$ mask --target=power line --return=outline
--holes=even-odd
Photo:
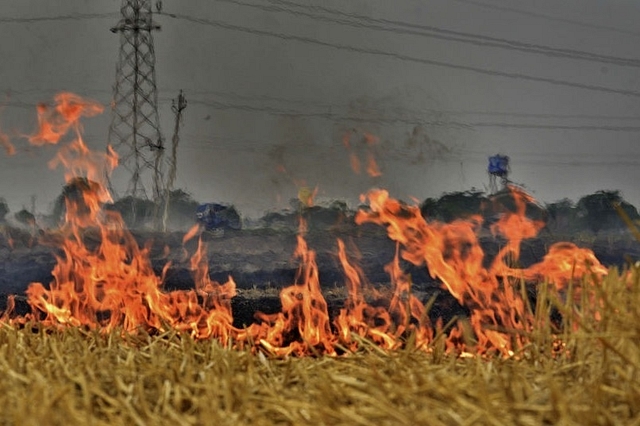
[[[221,28],[227,30],[238,31],[256,35],[273,37],[285,40],[294,41],[365,54],[378,55],[393,58],[397,60],[466,71],[486,75],[535,82],[612,94],[635,97],[640,97],[640,92],[575,82],[551,78],[534,76],[526,74],[508,72],[452,63],[429,59],[419,58],[403,54],[375,49],[332,43],[308,37],[257,29],[215,20],[200,18],[195,18],[187,15],[177,14],[172,14],[167,16],[203,25]]]
[[[573,154],[553,154],[553,159],[549,159],[549,153],[539,155],[525,152],[516,152],[509,155],[513,159],[517,159],[513,163],[532,165],[565,166],[600,166],[604,167],[625,166],[640,166],[640,161],[628,159],[635,156],[627,156],[623,159],[618,158],[612,159],[614,156],[608,156],[602,155],[592,156],[588,154],[577,153]],[[477,162],[486,163],[488,157],[486,152],[466,149],[462,148],[458,148],[453,152],[458,156],[464,158],[464,162]],[[445,161],[454,159],[453,157],[440,159]],[[590,161],[589,158],[596,158]]]
[[[624,160],[618,159],[613,160],[603,156],[597,156],[597,160],[586,160],[591,156],[578,154],[572,155],[554,155],[554,157],[571,157],[571,159],[559,159],[551,160],[547,158],[532,159],[528,153],[516,154],[512,155],[517,164],[553,167],[583,167],[587,166],[596,167],[635,167],[640,166],[640,161],[629,160],[627,156]],[[192,143],[182,149],[194,151],[207,151],[224,149],[225,151],[242,152],[256,152],[272,148],[259,140],[243,139],[219,135],[212,135],[204,136],[188,134],[186,136]],[[449,154],[432,159],[437,162],[454,163],[459,163],[462,158],[465,163],[478,163],[485,164],[487,160],[487,153],[454,148]],[[400,147],[392,147],[387,156],[378,159],[383,162],[387,160],[401,160],[407,157],[407,153]],[[319,145],[313,145],[324,156],[331,156],[331,146]]]
[[[418,114],[434,114],[486,116],[556,119],[572,119],[605,120],[636,121],[640,120],[640,115],[633,115],[619,116],[595,114],[563,114],[541,113],[525,113],[506,111],[468,110],[438,109],[434,108],[422,109],[412,109],[393,105],[389,107],[396,111]],[[187,91],[195,95],[212,95],[218,97],[225,97],[249,101],[266,101],[293,104],[313,105],[318,107],[330,109],[336,107],[336,103],[319,102],[307,99],[295,99],[266,95],[245,95],[234,92],[210,90],[206,91],[196,89],[192,89]],[[383,114],[384,110],[368,107],[366,110]]]
[[[284,6],[258,4],[236,0],[215,0],[217,1],[255,8],[270,12],[280,12],[353,27],[364,28],[401,34],[411,35],[469,44],[484,47],[491,47],[536,54],[552,57],[568,58],[623,66],[640,67],[640,59],[603,55],[579,50],[559,48],[489,36],[446,29],[434,26],[413,24],[401,21],[378,18],[344,12],[340,10],[321,6],[299,4],[295,2],[283,0],[270,0],[270,1]],[[316,10],[336,16],[340,16],[348,19],[334,18],[293,9],[289,7],[311,10]],[[401,28],[392,28],[387,25],[397,26]]]
[[[640,161],[581,161],[577,160],[573,161],[568,160],[566,161],[542,160],[516,160],[517,164],[541,166],[552,167],[556,167],[560,166],[565,167],[588,167],[586,166],[595,167],[635,167],[640,166]],[[477,159],[467,159],[465,156],[465,161],[470,162],[486,162],[486,156],[483,160]],[[512,158],[517,158],[517,154],[510,157]]]
[[[402,124],[415,125],[419,124],[437,127],[446,127],[467,129],[486,127],[522,129],[596,131],[640,132],[640,126],[619,126],[606,124],[592,125],[578,125],[531,123],[512,123],[502,122],[439,120],[426,120],[422,118],[393,117],[385,116],[386,111],[368,108],[367,112],[375,116],[364,116],[351,113],[328,111],[323,112],[311,111],[302,111],[298,109],[289,109],[253,104],[242,104],[212,100],[196,99],[191,103],[219,110],[238,110],[250,112],[262,112],[272,115],[317,118],[322,118],[327,120],[361,122],[381,124]],[[574,120],[578,119],[597,120],[632,121],[640,121],[640,116],[615,116],[601,115],[521,113],[497,111],[449,110],[430,109],[415,110],[399,107],[392,107],[397,112],[405,112],[409,114],[435,114],[508,117],[548,119],[555,120]],[[286,103],[312,104],[322,108],[332,109],[336,108],[335,104],[318,103],[305,100],[300,100],[260,95],[256,96],[243,95],[232,92],[216,91],[188,91],[197,95],[212,95],[240,99],[248,102],[265,100]],[[28,109],[36,107],[37,102],[27,102],[16,100],[10,100],[4,103],[0,102],[0,108],[13,107]],[[167,98],[159,98],[160,103],[170,103],[173,99]]]
[[[501,111],[485,111],[463,110],[435,110],[444,114],[461,115],[493,116],[506,117],[531,118],[558,119],[575,119],[598,120],[609,120],[632,121],[636,121],[640,120],[640,116],[616,116],[592,114],[562,114],[540,113],[525,113]]]
[[[78,20],[112,18],[119,15],[116,13],[94,13],[90,14],[74,14],[50,16],[34,17],[0,17],[0,23],[29,23],[53,21]]]
[[[584,152],[571,152],[569,153],[554,153],[552,157],[557,158],[567,157],[572,158],[587,158],[600,159],[604,157],[610,158],[615,157],[621,160],[629,159],[629,156],[640,156],[640,153],[621,154],[605,153],[591,154]],[[524,156],[532,158],[548,158],[549,154],[545,151],[541,150],[542,151],[518,151],[517,156],[520,157]],[[464,152],[470,154],[482,155],[482,156],[486,157],[486,150],[479,150],[465,149]]]
[[[394,105],[389,106],[395,111],[405,112],[415,114],[436,114],[488,116],[530,118],[559,119],[613,120],[630,121],[636,121],[640,120],[640,115],[630,115],[620,116],[597,114],[568,114],[546,113],[529,113],[508,111],[462,110],[429,108],[421,109],[412,109]],[[248,95],[230,91],[210,90],[204,90],[193,88],[186,91],[196,96],[200,95],[239,99],[245,101],[263,101],[276,102],[290,104],[301,104],[307,106],[311,105],[323,108],[332,109],[337,106],[335,102],[330,103],[324,102],[320,102],[308,99],[295,99],[262,94],[260,95]],[[382,114],[386,113],[383,108],[382,110],[375,108],[367,107],[368,111],[376,112]],[[168,98],[163,98],[162,101],[172,101]],[[167,89],[173,92],[174,89]]]
[[[351,113],[302,111],[298,109],[286,109],[269,106],[234,103],[210,100],[194,99],[191,104],[204,106],[219,110],[236,110],[282,116],[309,118],[319,118],[328,120],[380,124],[395,124],[418,125],[464,129],[484,128],[558,130],[593,131],[640,132],[640,126],[620,126],[604,124],[592,125],[578,125],[531,123],[518,123],[471,121],[443,120],[428,120],[421,118],[393,117],[379,115],[375,116],[364,116]],[[640,117],[623,116],[573,115],[558,116],[550,114],[524,114],[500,112],[474,111],[439,110],[418,111],[404,110],[413,114],[423,112],[440,113],[456,115],[475,115],[508,116],[527,118],[567,119],[598,119],[621,120],[640,120]],[[0,103],[0,108],[7,107],[15,107],[27,109],[36,107],[36,103],[20,102],[12,101],[4,104]],[[373,110],[372,113],[383,114],[386,112]],[[160,102],[168,102],[171,100],[162,98]],[[242,97],[246,99],[251,97]]]
[[[222,2],[233,3],[244,6],[258,8],[269,11],[283,12],[349,25],[407,34],[417,35],[479,45],[510,49],[547,55],[632,66],[640,66],[640,59],[603,55],[579,50],[558,48],[477,34],[451,30],[432,26],[413,24],[401,21],[370,17],[345,12],[327,7],[314,5],[304,5],[284,0],[269,0],[272,2],[299,8],[313,9],[355,20],[365,21],[366,23],[334,19],[315,14],[291,10],[284,7],[262,5],[243,2],[236,0],[216,0]],[[94,13],[90,14],[75,14],[34,17],[0,17],[0,23],[29,23],[53,21],[97,19],[113,18],[118,13]],[[521,14],[594,28],[602,29],[640,36],[638,32],[623,30],[612,27],[590,24],[517,9],[487,4],[471,0],[455,0],[479,6]],[[397,25],[409,29],[394,28],[372,25],[372,23]],[[436,34],[425,33],[424,31],[446,34],[468,38],[441,37]]]
[[[434,126],[440,126],[468,128],[471,127],[463,123],[451,122],[446,122],[438,120],[433,121],[419,120],[415,120],[399,117],[383,117],[371,118],[331,112],[304,112],[297,110],[275,108],[268,106],[259,106],[244,104],[236,104],[211,100],[207,101],[199,100],[192,100],[191,104],[199,104],[219,110],[236,110],[265,113],[273,115],[306,118],[304,117],[322,118],[331,120],[385,124],[407,124],[411,125],[422,124]]]
[[[539,18],[541,19],[579,26],[587,28],[615,32],[627,35],[640,36],[640,32],[632,31],[604,25],[587,23],[580,21],[534,12],[526,11],[519,9],[505,6],[501,6],[490,4],[475,0],[453,0],[462,3],[472,4],[484,8],[512,13]]]
[[[414,109],[393,105],[389,107],[396,111],[414,114],[442,114],[464,116],[483,116],[529,118],[534,118],[558,120],[603,120],[626,121],[640,121],[640,115],[629,115],[621,116],[597,114],[573,114],[551,113],[533,113],[505,111],[471,110],[441,109],[434,108]],[[239,99],[248,102],[262,101],[292,104],[299,104],[307,106],[315,106],[321,108],[336,108],[336,103],[320,102],[308,99],[295,99],[261,94],[257,95],[247,95],[230,91],[210,90],[204,90],[194,88],[183,90],[196,96],[200,95]],[[16,94],[39,93],[49,95],[55,93],[59,90],[39,89],[32,89],[23,91],[11,91],[11,95],[4,102],[0,101],[0,107],[35,108],[39,102],[29,102],[12,98]],[[78,89],[79,93],[87,94],[94,93],[109,94],[113,91],[90,89]],[[384,109],[367,107],[367,111],[384,114]],[[172,102],[172,98],[166,97],[159,97],[159,102],[167,104]],[[172,92],[180,89],[166,87],[161,90]],[[107,104],[111,101],[102,99],[100,103]],[[99,99],[96,95],[92,98]],[[200,103],[206,103],[202,99]]]
[[[606,131],[629,132],[640,132],[640,126],[618,126],[600,125],[596,126],[584,125],[577,126],[565,125],[539,124],[519,123],[508,123],[486,122],[473,122],[468,124],[472,127],[491,127],[495,128],[528,129],[557,130],[597,131]]]
[[[445,127],[471,130],[477,128],[487,127],[508,129],[557,130],[594,131],[640,132],[640,126],[587,125],[568,125],[491,122],[468,122],[448,120],[429,120],[400,117],[369,117],[333,112],[303,112],[298,110],[284,109],[267,106],[260,106],[208,100],[200,100],[196,99],[191,101],[192,104],[198,104],[220,110],[237,110],[249,112],[264,113],[272,115],[306,118],[320,118],[329,120],[381,124],[394,124],[425,125],[435,127]]]

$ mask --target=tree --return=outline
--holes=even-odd
[[[4,223],[6,220],[6,216],[9,212],[10,211],[5,199],[4,198],[0,198],[0,223]]]
[[[134,196],[127,196],[119,199],[107,207],[110,210],[119,212],[121,216],[128,228],[133,229],[141,227],[145,225],[154,218],[157,206],[153,201],[147,199],[132,197]]]
[[[60,195],[55,199],[53,210],[53,219],[56,223],[60,223],[65,217],[68,202],[75,206],[75,214],[83,216],[90,214],[90,208],[85,201],[85,196],[89,194],[97,194],[101,187],[99,183],[90,180],[84,177],[75,177],[65,184]]]
[[[429,198],[424,201],[421,206],[421,213],[427,218],[450,222],[454,220],[468,217],[482,212],[483,208],[488,200],[483,192],[475,190],[469,190],[467,191],[446,193],[437,200]]]
[[[20,223],[24,225],[32,227],[36,225],[36,222],[35,217],[32,213],[27,210],[23,208],[23,209],[16,213],[15,214],[15,219]]]
[[[170,192],[169,197],[169,218],[174,219],[187,217],[193,219],[197,208],[199,204],[192,196],[191,194],[181,189],[177,189]]]
[[[567,198],[566,198],[547,205],[546,207],[548,214],[548,225],[550,229],[556,230],[569,231],[577,229],[579,227],[578,212],[576,207],[572,201]]]
[[[424,218],[428,220],[428,219],[437,218],[439,213],[438,212],[438,200],[435,198],[427,198],[421,203],[420,208],[421,213]]]
[[[585,226],[589,229],[596,233],[601,230],[615,228],[623,228],[625,225],[616,211],[614,205],[618,204],[631,220],[637,220],[639,216],[636,208],[624,200],[618,190],[610,191],[601,190],[589,195],[582,197],[577,204],[578,215]]]

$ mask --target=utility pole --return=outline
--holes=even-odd
[[[112,113],[112,120],[109,131],[109,143],[119,156],[121,166],[131,174],[125,195],[130,195],[134,197],[151,198],[159,202],[163,193],[162,161],[164,149],[159,122],[158,105],[155,72],[155,56],[152,32],[161,28],[152,21],[151,0],[123,0],[121,6],[122,19],[110,31],[120,34],[120,46],[116,72],[116,79],[113,90]],[[110,179],[109,184],[112,193],[117,194]],[[147,193],[151,185],[151,194]]]
[[[175,115],[175,120],[174,131],[172,139],[172,145],[171,156],[169,160],[169,172],[167,181],[165,187],[164,206],[164,210],[162,223],[163,227],[163,232],[167,230],[168,213],[171,193],[175,182],[177,171],[177,150],[179,143],[179,131],[182,120],[182,114],[187,105],[187,101],[181,89],[177,99],[172,100],[172,110]]]

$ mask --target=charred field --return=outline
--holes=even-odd
[[[235,327],[243,327],[255,322],[255,313],[259,311],[270,314],[281,311],[280,290],[294,282],[299,266],[298,260],[294,258],[297,230],[292,226],[275,229],[265,228],[227,231],[225,235],[218,237],[202,236],[208,247],[209,276],[213,281],[224,282],[230,275],[237,285],[237,294],[232,300]],[[347,223],[320,223],[310,225],[310,229],[305,236],[310,248],[316,252],[321,287],[332,318],[342,307],[347,297],[344,270],[338,259],[336,239],[342,239],[370,282],[387,300],[391,289],[388,272],[384,269],[394,258],[396,244],[389,239],[383,227],[370,224],[358,225]],[[37,236],[25,229],[5,227],[0,239],[0,310],[6,310],[8,296],[16,295],[16,312],[23,315],[30,310],[23,293],[31,282],[50,283],[59,250],[56,231],[43,232]],[[598,235],[553,235],[547,231],[536,237],[523,241],[518,263],[520,267],[527,267],[542,260],[551,245],[558,242],[572,242],[578,246],[590,249],[605,266],[622,268],[633,259],[640,259],[640,243],[629,234],[604,232]],[[195,285],[188,256],[196,250],[197,240],[183,242],[184,232],[159,232],[138,230],[131,233],[140,247],[149,246],[149,257],[155,274],[161,275],[165,266],[170,265],[164,275],[163,290],[193,290]],[[412,292],[424,303],[435,297],[430,313],[432,323],[441,318],[445,323],[458,316],[466,316],[468,312],[442,285],[440,281],[431,277],[425,265],[417,266],[403,260],[402,269],[411,276]],[[506,242],[485,232],[479,241],[485,256],[484,264],[489,265]],[[100,238],[96,231],[88,230],[84,238],[89,246]]]
[[[254,312],[274,313],[280,310],[279,291],[294,282],[299,265],[293,254],[295,249],[297,232],[293,229],[255,229],[228,232],[222,237],[204,237],[208,250],[209,275],[214,281],[223,282],[230,276],[236,281],[238,294],[232,300],[235,326],[242,327],[254,321]],[[384,229],[375,226],[352,227],[335,230],[324,228],[310,231],[306,236],[310,248],[316,251],[321,285],[331,311],[341,309],[346,296],[344,271],[338,261],[336,239],[344,239],[358,255],[360,264],[369,280],[379,289],[389,288],[389,275],[383,268],[394,258],[395,244],[387,238]],[[16,310],[22,314],[28,310],[23,294],[31,282],[49,283],[53,279],[52,272],[59,251],[55,244],[55,235],[45,234],[34,238],[26,230],[12,229],[6,232],[12,240],[12,248],[6,238],[0,238],[0,308],[5,309],[8,295],[17,295]],[[134,238],[141,247],[149,244],[151,262],[155,273],[160,275],[167,264],[172,265],[166,270],[163,290],[192,290],[195,285],[188,257],[196,250],[197,240],[182,243],[184,232],[163,233],[148,231],[133,231]],[[406,264],[405,267],[411,269],[415,291],[426,300],[432,295],[441,294],[442,302],[435,307],[449,311],[458,313],[457,302],[438,289],[439,285],[430,277],[425,269]],[[86,239],[88,244],[100,236],[87,232]]]

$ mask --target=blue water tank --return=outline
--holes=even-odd
[[[509,157],[501,155],[495,155],[490,157],[489,156],[489,161],[488,170],[489,174],[495,175],[500,177],[507,176],[509,172]]]

